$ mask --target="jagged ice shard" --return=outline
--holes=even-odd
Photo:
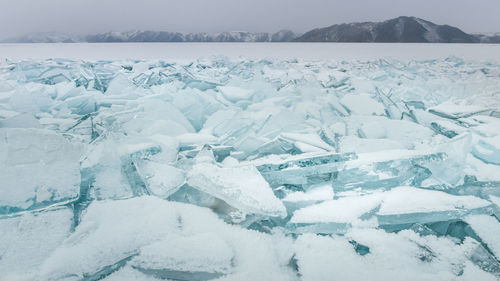
[[[81,61],[62,59],[10,61],[0,62],[0,280],[50,281],[63,280],[312,280],[500,280],[500,65],[492,62],[475,62],[453,57],[447,59],[405,62],[396,60],[354,61],[328,61],[213,57],[186,62],[153,60]]]

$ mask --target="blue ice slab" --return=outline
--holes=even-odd
[[[375,157],[374,162],[364,163],[358,166],[350,166],[338,171],[332,181],[333,185],[336,190],[346,190],[360,188],[369,189],[386,188],[390,188],[403,185],[420,186],[423,181],[431,176],[432,172],[426,166],[426,164],[432,164],[436,162],[440,162],[446,159],[446,153],[433,153],[416,155],[408,157],[403,157],[386,161],[378,161]]]
[[[0,215],[42,208],[56,204],[64,204],[75,200],[79,197],[80,183],[80,168],[79,164],[80,148],[77,143],[71,143],[59,134],[48,130],[16,128],[0,128],[0,135],[0,190]]]
[[[495,144],[499,142],[498,141],[494,144],[484,140],[480,140],[477,144],[477,145],[472,148],[472,154],[476,157],[484,162],[489,164],[500,165],[500,148]],[[497,136],[496,140],[500,139]]]
[[[256,167],[264,177],[272,186],[276,186],[284,184],[307,184],[311,179],[309,178],[319,177],[331,174],[341,169],[346,161],[356,159],[356,155],[353,153],[340,154],[336,153],[306,153],[293,156],[282,159],[269,159],[269,162],[266,158],[255,160]]]

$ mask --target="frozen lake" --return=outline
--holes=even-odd
[[[254,43],[110,44],[0,44],[0,129],[0,280],[46,281],[77,280],[195,280],[372,281],[398,280],[413,281],[499,281],[500,273],[500,62],[500,45],[430,44],[350,44]]]
[[[456,56],[466,60],[493,61],[500,61],[500,44],[432,44],[418,43],[414,44],[384,43],[94,43],[58,43],[56,44],[0,44],[0,58],[19,59],[31,58],[35,59],[62,58],[92,60],[141,59],[191,60],[201,57],[208,57],[216,55],[222,55],[232,58],[243,57],[256,59],[263,58],[293,58],[331,60],[370,60],[382,58],[394,58],[400,60],[423,60],[445,58],[449,56]]]

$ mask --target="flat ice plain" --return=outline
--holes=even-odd
[[[53,44],[0,44],[0,58],[21,59],[40,59],[61,58],[91,60],[151,59],[180,60],[193,60],[203,57],[218,55],[234,58],[242,57],[252,59],[262,59],[266,58],[285,59],[293,58],[319,60],[371,60],[383,58],[391,58],[405,61],[412,60],[423,60],[444,58],[454,56],[468,60],[500,62],[500,44],[433,44],[419,43],[415,44],[403,43],[304,43],[69,43],[55,43]]]
[[[109,280],[288,280],[292,281],[441,280],[500,280],[500,45],[464,44],[415,44],[189,43],[111,44],[0,44],[0,281]]]

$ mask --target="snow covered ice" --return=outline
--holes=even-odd
[[[365,60],[262,59],[211,57],[189,61],[149,60],[114,60],[86,61],[67,59],[25,60],[3,60],[0,64],[0,279],[29,281],[82,280],[346,280],[500,280],[500,64],[453,57],[444,59],[403,61],[391,59]]]

